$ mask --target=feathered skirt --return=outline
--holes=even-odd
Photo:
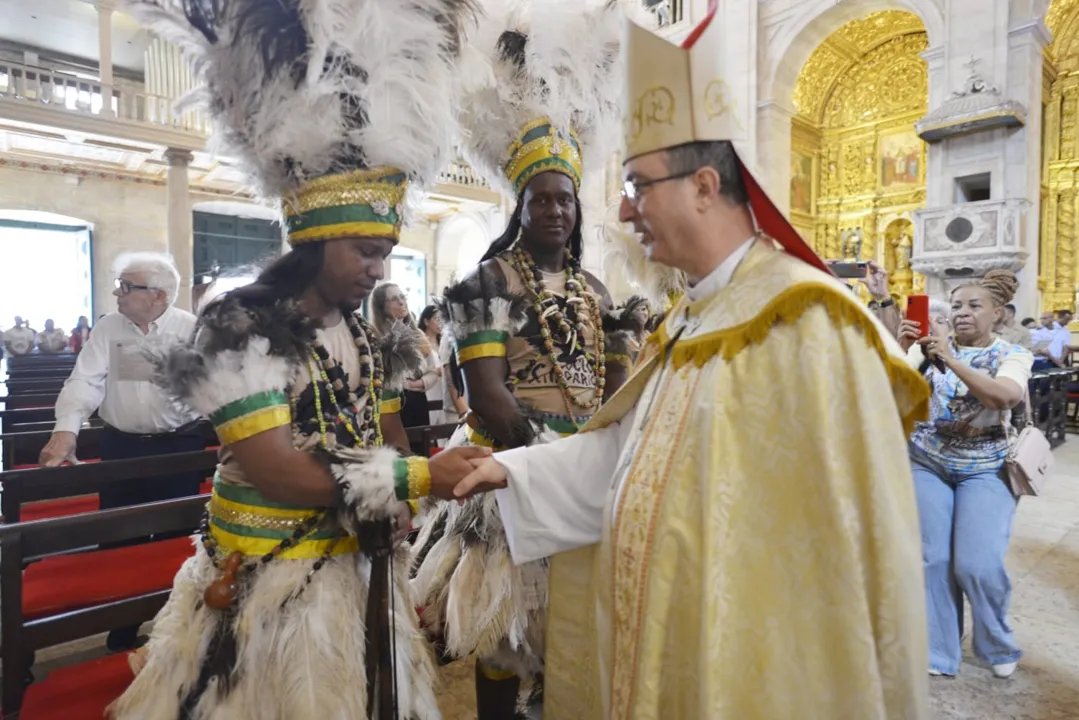
[[[474,654],[487,663],[528,678],[542,671],[548,595],[548,563],[546,559],[514,566],[494,494],[485,493],[460,504],[453,501],[428,501],[424,506],[425,522],[413,547],[413,598],[422,611],[422,622],[429,633],[443,636],[446,652],[457,659]],[[461,426],[450,440],[449,447],[469,444],[467,426]]]
[[[230,689],[226,692],[213,679],[191,712],[191,720],[296,720],[300,719],[355,720],[367,717],[364,625],[370,563],[361,553],[334,555],[312,577],[310,585],[297,595],[315,561],[277,559],[259,568],[240,599],[235,622],[237,658]],[[222,613],[203,604],[203,590],[220,575],[201,548],[177,573],[171,596],[156,618],[143,665],[128,690],[110,708],[112,716],[120,720],[176,720],[185,697],[195,685]],[[434,692],[435,671],[432,654],[419,626],[407,585],[408,549],[404,545],[394,554],[394,619],[397,697],[401,719],[424,720],[440,718]]]

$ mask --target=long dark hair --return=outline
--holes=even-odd
[[[391,281],[381,283],[375,288],[371,296],[370,309],[371,320],[380,333],[384,333],[389,326],[396,322],[401,322],[415,328],[415,321],[411,311],[403,319],[390,318],[386,310],[386,296],[390,287],[395,287],[401,291],[400,285]]]
[[[226,295],[240,301],[243,305],[255,307],[271,305],[282,300],[295,300],[313,285],[323,266],[325,244],[321,242],[308,242],[297,246],[274,261],[261,272],[253,283],[231,291]]]
[[[481,259],[481,263],[491,259],[512,247],[518,238],[522,228],[521,218],[523,210],[525,190],[518,196],[516,206],[504,232],[492,242],[488,249]],[[575,224],[569,238],[569,246],[571,257],[575,265],[579,266],[581,262],[583,241],[582,236],[582,210],[579,198],[575,193],[574,200],[576,211]]]

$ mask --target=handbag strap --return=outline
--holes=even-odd
[[[1022,401],[1024,406],[1024,427],[1034,427],[1029,391],[1029,386],[1025,388]],[[1000,417],[1001,423],[1007,432],[1009,421],[1005,416],[1006,411],[1001,411]]]

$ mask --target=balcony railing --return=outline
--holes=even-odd
[[[672,26],[681,22],[686,19],[685,6],[686,0],[642,0],[644,7],[655,16],[657,28],[664,28]]]
[[[106,110],[100,82],[42,68],[0,61],[0,98],[8,98],[23,102],[53,107],[60,111],[119,120],[145,126],[151,126],[186,132],[202,138],[208,137],[210,128],[209,118],[204,111],[191,111],[177,117],[172,113],[175,100],[123,87],[112,89],[109,106]],[[454,161],[438,176],[439,183],[478,189],[488,189],[488,184],[463,161]]]
[[[108,90],[109,102],[107,109],[100,83],[69,74],[21,64],[2,62],[0,66],[0,96],[26,102],[39,104],[74,113],[112,118],[188,132],[203,136],[208,134],[208,123],[204,113],[190,112],[178,117],[173,114],[173,100],[124,87]]]

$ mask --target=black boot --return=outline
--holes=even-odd
[[[518,691],[520,686],[520,680],[516,675],[512,675],[507,678],[489,677],[490,674],[502,675],[500,671],[493,673],[483,671],[482,663],[477,661],[475,672],[475,681],[477,705],[477,720],[514,720],[516,712]]]

